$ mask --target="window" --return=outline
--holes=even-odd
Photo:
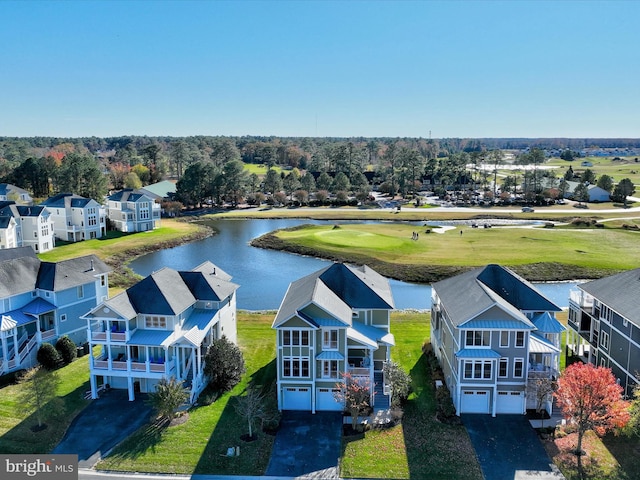
[[[62,314],[61,316],[60,314],[60,322],[65,322],[67,320],[67,316],[66,314]]]
[[[77,295],[79,299],[84,297],[83,285],[81,285],[77,287]]]
[[[606,350],[610,349],[609,348],[609,335],[608,333],[603,331],[602,333],[601,331],[600,343],[601,347]]]
[[[488,347],[490,344],[490,332],[488,331],[468,330],[470,331],[466,331],[466,346],[474,346],[476,347],[481,346]]]
[[[508,331],[501,331],[500,334],[500,347],[507,347],[509,346],[509,342],[510,332]]]
[[[492,374],[492,362],[487,360],[468,360],[464,362],[464,379],[490,379]]]
[[[101,275],[100,278],[100,283],[102,287],[106,286],[107,275]]]
[[[338,349],[338,330],[324,330],[323,333],[323,349]]]
[[[600,366],[602,367],[606,367],[607,365],[606,358],[604,355],[600,357]]]
[[[521,331],[517,331],[516,334],[515,346],[518,347],[524,347],[525,336],[525,332]]]
[[[309,331],[287,330],[283,330],[283,346],[309,346]]]
[[[283,377],[309,377],[309,357],[283,357]]]
[[[323,378],[327,378],[338,379],[338,360],[326,360],[322,362],[322,374]]]
[[[524,359],[520,358],[516,358],[515,360],[514,358],[514,377],[517,378],[522,378],[524,373]]]
[[[503,378],[508,376],[508,358],[501,358],[499,361],[499,369],[498,376]]]
[[[166,317],[154,316],[148,316],[146,317],[145,318],[145,327],[148,328],[166,328],[167,323],[166,321]]]

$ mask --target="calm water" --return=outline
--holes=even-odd
[[[131,267],[136,273],[145,276],[165,266],[178,270],[190,270],[208,259],[234,277],[232,281],[241,286],[237,293],[238,308],[249,310],[277,309],[290,282],[330,264],[328,261],[281,252],[250,247],[249,243],[252,239],[276,229],[290,227],[304,223],[313,223],[318,224],[334,222],[293,219],[255,220],[217,220],[211,223],[219,233],[199,242],[191,243],[145,255],[131,263]],[[431,288],[427,285],[414,284],[391,280],[391,285],[397,309],[430,309]],[[569,292],[577,283],[559,283],[555,284],[537,284],[542,292],[550,299],[560,306],[567,307]]]

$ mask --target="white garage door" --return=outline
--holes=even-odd
[[[489,406],[489,392],[485,391],[467,390],[462,390],[461,395],[461,413],[490,413]]]
[[[283,387],[283,410],[311,410],[311,388],[307,387]]]
[[[316,396],[316,411],[343,411],[343,404],[335,400],[334,395],[334,391],[338,391],[336,389],[324,388],[318,388]]]
[[[496,412],[504,414],[524,414],[524,393],[516,391],[497,391],[497,397]]]

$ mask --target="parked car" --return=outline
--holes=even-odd
[[[532,207],[523,207],[522,210],[522,212],[530,213],[535,211],[534,210]]]

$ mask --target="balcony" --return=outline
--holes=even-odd
[[[557,378],[559,376],[559,372],[555,368],[547,366],[539,365],[531,365],[530,363],[528,373],[528,380]]]
[[[144,361],[140,361],[114,360],[111,363],[111,369],[109,366],[109,359],[104,357],[100,357],[93,360],[92,370],[103,370],[128,371],[134,373],[146,373],[170,375],[175,372],[175,362],[171,360],[161,363],[153,363]]]
[[[594,301],[593,297],[580,290],[571,290],[569,295],[570,297],[570,301],[581,308],[581,309],[586,310],[590,312],[592,311]]]

